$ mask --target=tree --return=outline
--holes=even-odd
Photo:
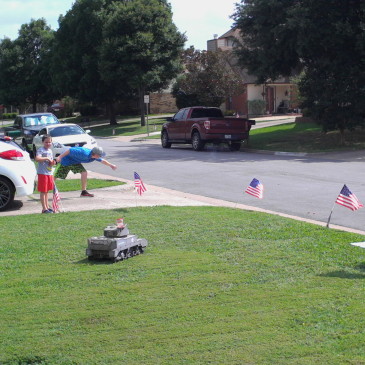
[[[295,71],[303,70],[303,75],[299,83],[299,89],[303,103],[302,107],[307,108],[311,116],[321,123],[325,131],[339,129],[342,133],[346,129],[352,129],[357,125],[365,125],[365,87],[365,4],[360,0],[247,0],[242,4],[238,4],[234,15],[235,25],[240,31],[241,39],[236,50],[241,66],[247,68],[249,72],[257,76],[258,82],[266,82],[279,76],[289,76]]]
[[[5,103],[19,105],[26,103],[31,103],[34,113],[36,110],[36,105],[51,102],[54,96],[51,81],[50,52],[53,40],[54,33],[44,19],[38,19],[22,25],[20,29],[18,38],[13,42],[8,39],[4,39],[1,44],[0,57],[0,92]]]
[[[21,87],[19,86],[17,81],[18,70],[20,67],[20,48],[12,41],[8,38],[4,38],[0,44],[0,104],[20,106],[21,101],[19,96],[21,91],[17,89]]]
[[[77,99],[81,102],[100,102],[105,101],[105,88],[100,78],[98,67],[99,53],[99,49],[102,39],[102,20],[100,17],[100,12],[105,4],[105,0],[77,0],[69,11],[63,16],[59,17],[59,27],[55,35],[55,44],[53,50],[53,66],[54,70],[53,79],[55,85],[62,95],[68,95]]]
[[[58,58],[65,54],[65,59],[58,71],[55,81],[59,88],[65,93],[82,101],[90,101],[96,103],[103,102],[107,104],[110,114],[110,123],[115,124],[116,120],[113,106],[114,102],[125,96],[138,95],[143,96],[145,92],[154,91],[164,86],[175,76],[179,69],[179,55],[186,38],[178,32],[172,21],[171,9],[165,0],[121,0],[117,1],[107,0],[77,0],[70,11],[65,16],[60,18],[60,27],[56,34],[55,66]],[[144,125],[144,110],[140,121]]]
[[[212,52],[195,50],[193,46],[183,52],[183,60],[186,72],[178,78],[173,88],[173,93],[176,98],[177,105],[179,108],[196,105],[206,105],[219,107],[228,97],[242,93],[244,90],[243,82],[237,69],[232,63],[232,56],[229,52],[223,51]]]
[[[115,2],[104,12],[105,23],[103,29],[103,38],[100,57],[100,74],[102,79],[115,93],[116,98],[126,92],[126,87],[139,95],[141,114],[141,126],[145,125],[143,96],[149,92],[156,91],[167,86],[171,79],[175,77],[181,69],[180,55],[185,42],[185,36],[178,32],[172,21],[171,6],[164,0],[133,0],[129,1]]]

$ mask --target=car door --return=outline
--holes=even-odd
[[[187,113],[188,108],[184,108],[186,109],[182,109],[177,113],[175,115],[172,119],[168,126],[169,132],[169,138],[172,140],[185,140],[185,119],[184,119]]]

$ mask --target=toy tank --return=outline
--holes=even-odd
[[[124,224],[122,219],[117,219],[117,225],[110,225],[105,228],[103,236],[92,237],[88,239],[88,246],[85,252],[89,259],[109,259],[115,262],[129,258],[143,253],[148,244],[146,239],[136,237],[136,235],[130,234],[128,227]]]

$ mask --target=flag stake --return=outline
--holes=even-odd
[[[330,221],[334,208],[336,203],[334,203],[329,216],[328,219],[326,227],[329,228]]]

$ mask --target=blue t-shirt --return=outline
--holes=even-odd
[[[70,151],[68,155],[64,156],[61,160],[61,165],[66,166],[75,165],[73,164],[87,163],[92,162],[96,160],[100,162],[103,160],[100,158],[96,159],[91,157],[92,153],[92,150],[86,148],[80,147],[72,147],[68,150]]]

